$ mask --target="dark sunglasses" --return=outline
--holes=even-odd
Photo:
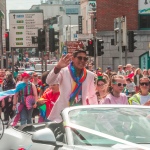
[[[113,84],[115,84],[120,87],[121,86],[126,87],[126,84],[118,83],[114,82]]]
[[[118,69],[120,69],[119,67]]]
[[[37,75],[34,75],[34,77],[37,77]]]
[[[147,82],[140,83],[141,86],[145,86],[143,85],[148,86],[149,86],[149,83],[148,82]]]
[[[81,60],[87,61],[89,59],[87,57],[77,56],[78,60],[82,61]]]

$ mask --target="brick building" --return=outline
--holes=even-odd
[[[104,55],[100,56],[98,56],[98,66],[103,68],[104,72],[107,66],[111,66],[115,71],[117,71],[117,67],[119,64],[119,58],[120,54],[117,46],[111,45],[111,41],[114,37],[114,19],[122,16],[126,16],[127,20],[127,31],[131,30],[138,34],[134,38],[138,41],[134,44],[137,48],[133,51],[135,52],[128,52],[127,50],[127,63],[131,63],[137,67],[139,67],[141,62],[139,61],[139,57],[144,53],[148,52],[150,49],[150,30],[150,2],[145,0],[96,0],[96,15],[97,23],[96,21],[97,28],[96,26],[97,30],[96,38],[100,38],[104,40]],[[84,34],[86,33],[90,33],[87,29],[86,31],[84,30],[90,26],[86,23],[88,23],[91,18],[89,13],[85,15],[82,11],[86,12],[84,5],[89,2],[95,0],[81,0],[81,15],[86,17],[83,17],[83,28]],[[144,61],[144,67],[146,68],[150,68],[150,57]],[[122,56],[122,65],[125,65],[125,53],[123,53]],[[89,18],[86,21],[85,18]]]

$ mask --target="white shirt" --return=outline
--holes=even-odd
[[[146,102],[150,100],[150,94],[149,94],[145,96],[140,95],[140,101],[141,105],[145,104]]]

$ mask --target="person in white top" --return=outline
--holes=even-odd
[[[81,105],[87,105],[98,104],[97,98],[95,92],[95,87],[94,82],[95,74],[90,71],[86,70],[85,66],[87,62],[88,59],[86,55],[86,51],[82,50],[76,50],[73,54],[69,54],[62,56],[58,63],[55,67],[48,75],[46,80],[47,84],[52,84],[57,81],[58,84],[59,82],[60,90],[60,95],[53,108],[48,118],[48,119],[52,121],[61,122],[62,120],[60,114],[63,109],[67,107]]]
[[[124,69],[123,71],[123,67],[124,66],[120,65],[119,64],[118,69],[117,75],[124,75],[122,76],[126,75]]]

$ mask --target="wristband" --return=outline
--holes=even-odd
[[[16,104],[12,104],[15,106],[16,106]]]

